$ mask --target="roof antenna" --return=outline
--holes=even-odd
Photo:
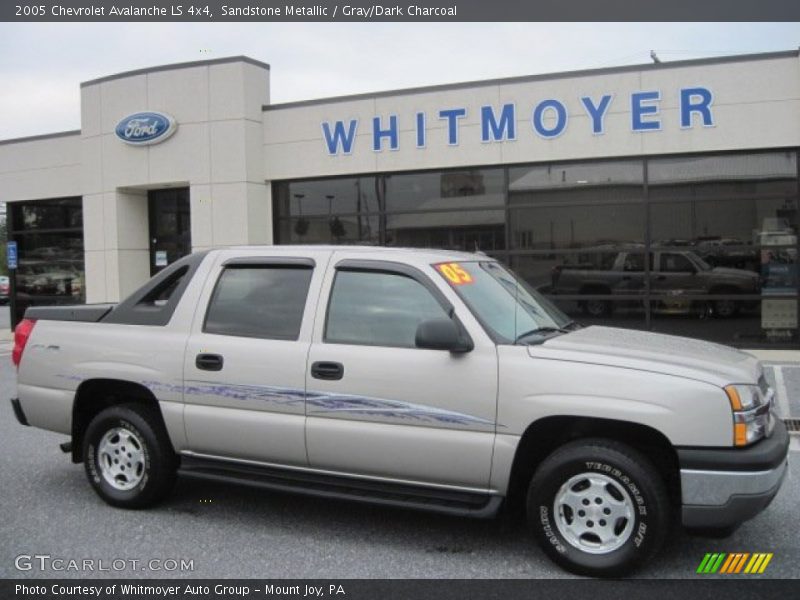
[[[653,61],[656,64],[660,64],[661,62],[656,53],[653,49],[650,52],[650,57]]]

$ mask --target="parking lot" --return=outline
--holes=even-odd
[[[108,507],[93,493],[85,479],[82,465],[73,465],[57,446],[66,437],[18,425],[7,400],[15,393],[15,373],[9,359],[10,345],[0,342],[0,470],[3,501],[0,505],[0,577],[109,577],[109,573],[91,572],[18,571],[15,567],[16,556],[44,554],[54,558],[141,561],[114,575],[146,577],[395,578],[536,578],[569,576],[552,565],[530,539],[520,518],[506,516],[492,521],[469,520],[288,495],[201,482],[179,481],[173,496],[162,506],[146,511],[126,511]],[[650,578],[691,578],[706,552],[774,552],[774,557],[763,577],[800,577],[800,543],[795,528],[798,524],[797,499],[800,495],[800,468],[796,438],[789,477],[773,505],[726,540],[693,539],[677,530],[658,559],[638,575]],[[143,565],[152,560],[193,560],[193,569],[182,572],[153,570]]]

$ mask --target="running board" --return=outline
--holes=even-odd
[[[313,473],[256,465],[250,465],[183,455],[181,459],[180,475],[185,477],[252,486],[283,492],[298,493],[313,496],[353,501],[474,518],[490,518],[496,515],[502,503],[503,497],[497,495],[467,492],[420,486]]]

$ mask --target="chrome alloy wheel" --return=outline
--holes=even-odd
[[[570,545],[582,551],[593,554],[606,554],[619,548],[630,538],[634,525],[634,505],[629,494],[620,483],[606,475],[586,472],[572,477],[557,491],[554,502],[554,512],[558,531]]]
[[[130,490],[139,484],[144,476],[145,468],[145,459],[143,443],[139,436],[129,429],[117,427],[106,432],[98,444],[97,459],[101,474],[107,483],[117,490],[124,491]]]

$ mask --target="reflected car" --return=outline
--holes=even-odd
[[[10,292],[10,284],[8,276],[0,276],[0,305],[8,304],[9,300]]]
[[[705,239],[698,241],[694,249],[697,255],[713,267],[728,267],[756,271],[760,262],[759,249],[746,242],[731,238],[721,238],[717,239]]]
[[[729,298],[706,301],[693,300],[693,296],[752,294],[760,294],[760,277],[758,273],[746,270],[711,266],[692,251],[658,251],[650,252],[650,291],[652,295],[661,296],[654,308],[655,312],[689,312],[698,307],[711,314],[723,318],[735,316],[742,308],[754,303]],[[613,296],[645,295],[646,287],[645,254],[633,249],[627,249],[617,253],[612,262],[604,261],[600,268],[593,268],[585,262],[574,265],[561,265],[554,268],[552,274],[551,294],[560,295]],[[614,301],[607,298],[588,298],[579,302],[579,306],[588,317],[608,317],[613,310]]]

